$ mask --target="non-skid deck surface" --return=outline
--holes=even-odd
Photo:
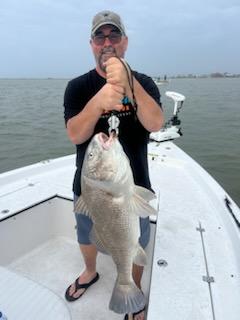
[[[64,299],[65,290],[78,276],[83,268],[83,262],[80,255],[78,245],[74,240],[63,237],[57,237],[47,242],[9,265],[8,268],[48,288],[60,297]],[[99,253],[97,262],[100,278],[98,282],[88,289],[87,293],[83,295],[80,299],[72,303],[66,302],[71,314],[73,320],[77,319],[80,320],[103,320],[110,319],[112,320],[123,319],[123,315],[116,314],[108,309],[108,306],[112,292],[116,277],[115,267],[110,257]],[[148,291],[149,279],[147,279],[146,272],[143,281],[144,292]],[[39,297],[35,296],[33,291],[32,299],[39,299]],[[151,257],[149,257],[149,267],[150,267]]]
[[[6,316],[8,320],[40,320],[44,319],[51,320],[70,320],[71,318],[70,312],[65,303],[62,299],[47,288],[21,275],[0,266],[0,310]]]

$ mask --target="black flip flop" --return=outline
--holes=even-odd
[[[92,285],[96,282],[97,282],[99,278],[99,274],[97,273],[96,275],[89,283],[79,284],[78,281],[79,278],[78,277],[75,281],[75,291],[70,296],[69,292],[72,285],[70,285],[67,289],[65,293],[65,297],[67,301],[71,302],[75,301],[81,297],[91,285]],[[73,295],[80,289],[85,289],[83,293],[78,297],[73,297]]]
[[[133,313],[133,320],[134,320],[134,317],[144,311],[145,311],[145,306],[144,308],[140,310],[137,312]],[[128,314],[125,314],[124,320],[129,320]]]

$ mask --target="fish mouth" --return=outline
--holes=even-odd
[[[114,133],[110,133],[110,136],[108,136],[104,133],[99,133],[98,136],[98,140],[100,144],[104,150],[109,150],[113,143],[115,139],[115,137],[116,135]]]

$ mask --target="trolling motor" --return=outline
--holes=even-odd
[[[173,115],[170,120],[166,122],[162,128],[157,132],[152,132],[150,135],[150,140],[160,142],[164,141],[173,140],[181,136],[182,136],[181,128],[179,127],[181,123],[180,119],[178,118],[178,114],[183,105],[183,103],[185,100],[185,96],[179,93],[171,91],[166,91],[165,95],[170,98],[173,99],[174,103],[174,108]]]

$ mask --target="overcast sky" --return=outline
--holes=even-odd
[[[153,76],[166,74],[170,75],[194,73],[228,72],[233,73],[240,73],[240,0],[234,0],[158,0],[36,0],[0,0],[0,77],[61,77],[70,78],[81,74],[96,66],[89,44],[89,40],[92,17],[98,12],[105,9],[112,10],[120,14],[124,22],[129,39],[129,45],[126,59],[133,69],[146,73]]]

